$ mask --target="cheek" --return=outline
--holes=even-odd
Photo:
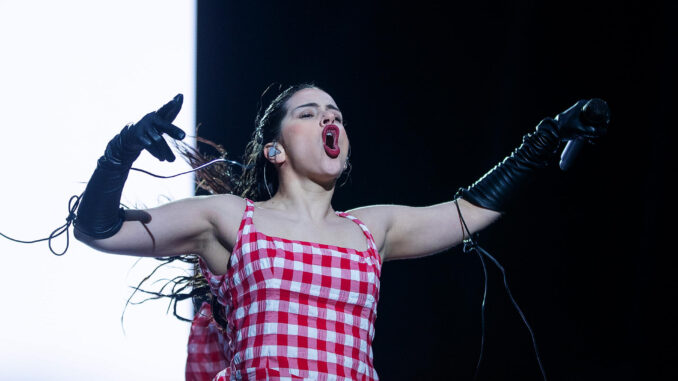
[[[340,139],[340,146],[347,149],[350,145],[350,140],[345,130],[342,131],[343,135],[343,139]]]
[[[283,135],[290,137],[303,133],[304,127],[303,123],[287,123],[283,125],[282,130]]]
[[[302,154],[312,149],[313,144],[313,140],[317,138],[311,133],[309,131],[308,127],[300,123],[291,123],[284,126],[282,131],[282,135],[288,151]]]

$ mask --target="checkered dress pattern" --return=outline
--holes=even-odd
[[[210,284],[211,290],[225,310],[228,326],[223,332],[216,328],[208,304],[203,305],[192,325],[186,374],[187,380],[208,380],[210,371],[215,381],[238,380],[291,380],[308,379],[331,380],[379,380],[373,365],[372,344],[380,282],[381,260],[372,236],[365,225],[358,219],[346,213],[336,212],[340,216],[351,220],[360,226],[368,242],[368,250],[362,251],[329,245],[271,237],[256,231],[252,221],[254,206],[252,201],[246,200],[247,205],[230,260],[228,272],[223,275],[211,274],[204,263],[200,262],[201,270]]]

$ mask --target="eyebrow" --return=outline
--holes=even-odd
[[[295,107],[294,110],[305,107],[311,107],[320,108],[320,105],[316,103],[308,103],[306,104],[305,104]],[[337,107],[331,104],[327,104],[329,105],[326,105],[326,108],[335,110],[340,112],[341,114],[341,110]]]

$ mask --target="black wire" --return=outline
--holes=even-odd
[[[73,222],[76,216],[75,212],[79,204],[82,194],[81,192],[80,196],[74,195],[69,199],[69,213],[65,224],[57,228],[46,238],[39,239],[30,241],[26,241],[12,238],[2,233],[0,235],[7,239],[15,242],[28,244],[35,243],[47,240],[49,249],[55,256],[60,256],[64,255],[68,249],[70,240],[68,229]],[[62,253],[57,253],[52,246],[52,240],[64,233],[66,233],[66,246]]]
[[[139,171],[154,177],[159,178],[171,178],[196,171],[219,162],[225,162],[239,166],[244,169],[250,168],[254,165],[244,165],[236,161],[221,158],[219,159],[215,159],[211,161],[193,169],[173,175],[167,176],[163,176],[154,174],[145,170],[137,168],[131,168],[131,170]]]
[[[488,279],[487,268],[482,255],[487,256],[502,272],[505,288],[510,299],[516,309],[519,313],[531,336],[532,341],[539,367],[544,380],[547,380],[546,376],[538,350],[535,335],[524,314],[518,305],[510,291],[507,278],[504,267],[492,256],[485,250],[476,243],[461,213],[457,200],[455,198],[455,204],[464,228],[468,235],[468,238],[464,239],[464,252],[476,251],[483,267],[484,279],[484,288],[483,297],[481,305],[481,342],[480,353],[474,376],[476,380],[483,357],[485,344],[485,311],[488,283]],[[46,238],[29,241],[14,239],[0,232],[0,236],[15,242],[28,244],[35,243],[47,240],[50,251],[57,256],[61,256],[65,254],[68,249],[70,240],[68,229],[75,219],[78,205],[84,192],[78,196],[74,195],[69,199],[68,216],[65,224],[57,228]],[[251,166],[246,166],[238,162],[226,159],[215,159],[191,170],[168,176],[157,175],[141,169],[135,168],[130,168],[157,178],[171,178],[196,171],[219,162],[225,162],[239,166],[246,170]],[[66,246],[63,252],[57,253],[52,246],[52,239],[61,235],[66,232]],[[156,294],[156,297],[162,297],[167,295]]]
[[[544,381],[548,380],[547,379],[545,372],[538,349],[535,335],[533,330],[527,320],[523,312],[518,305],[513,296],[508,285],[508,282],[505,270],[504,268],[496,259],[480,246],[476,246],[477,253],[481,253],[487,257],[501,270],[503,277],[503,281],[508,295],[511,301],[521,317],[530,334],[533,346],[538,364]]]
[[[481,364],[484,357],[486,328],[485,318],[486,302],[488,286],[488,276],[486,264],[482,256],[478,255],[479,258],[482,265],[484,286],[483,291],[483,296],[481,304],[481,338],[480,351],[474,375],[473,380],[477,380]],[[458,198],[454,200],[462,226],[463,250],[464,253],[468,253],[474,250],[474,247],[477,245],[471,234],[461,213],[458,203]]]
[[[488,285],[488,276],[487,267],[483,258],[480,254],[478,257],[481,262],[483,270],[484,287],[483,296],[481,304],[481,339],[480,352],[475,371],[474,376],[474,380],[477,380],[481,364],[484,357],[485,344],[486,326],[486,320],[485,316]],[[466,244],[464,248],[466,249]]]
[[[508,295],[514,307],[518,312],[522,320],[530,334],[537,362],[542,375],[543,380],[547,381],[546,375],[538,349],[535,335],[523,312],[515,300],[510,290],[505,270],[498,260],[477,244],[476,239],[478,235],[472,235],[461,213],[457,200],[455,199],[455,204],[464,229],[469,236],[463,240],[464,245],[463,250],[466,253],[473,251],[477,253],[482,265],[484,273],[484,287],[483,298],[481,306],[481,351],[474,376],[474,381],[478,374],[480,365],[483,357],[485,338],[485,308],[488,284],[488,277],[487,270],[483,255],[490,259],[502,272],[504,285]]]
[[[12,241],[19,243],[31,244],[44,241],[48,241],[48,246],[51,252],[57,256],[63,256],[68,249],[70,242],[70,237],[68,229],[76,218],[76,213],[79,203],[84,192],[79,195],[80,196],[74,195],[69,199],[68,214],[65,224],[55,229],[48,237],[29,241],[16,239],[8,236],[0,232],[0,236]],[[141,172],[157,178],[171,178],[196,171],[219,162],[225,162],[239,166],[244,169],[250,168],[251,166],[244,165],[236,161],[220,158],[211,161],[191,170],[168,176],[158,175],[142,169],[136,168],[130,168],[133,170]],[[65,233],[66,235],[66,248],[60,253],[55,251],[52,245],[52,240]]]

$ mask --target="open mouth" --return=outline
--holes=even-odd
[[[340,152],[339,143],[339,139],[340,133],[339,128],[335,125],[330,124],[324,127],[322,134],[323,138],[323,143],[326,154],[332,158],[336,158]]]

